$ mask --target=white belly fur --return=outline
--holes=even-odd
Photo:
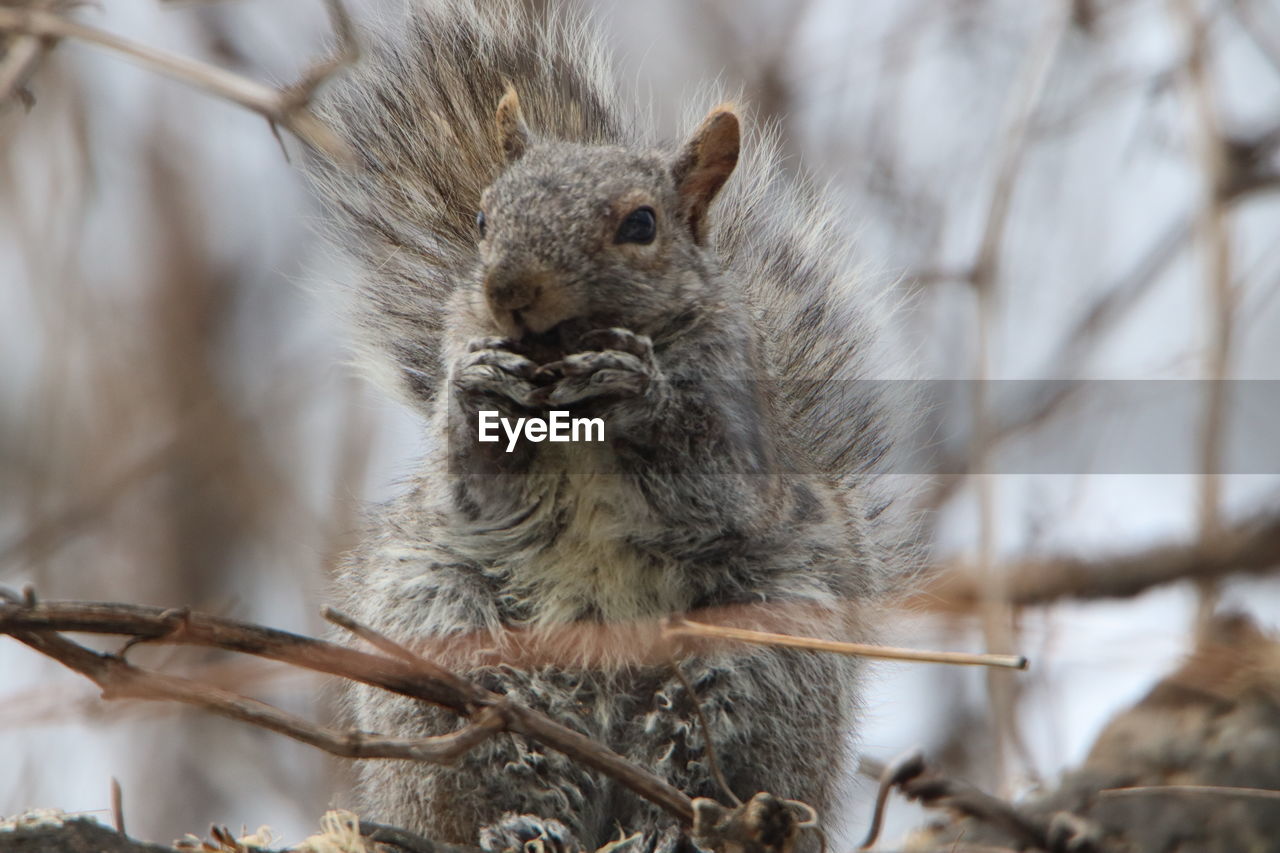
[[[551,543],[525,553],[510,568],[514,587],[533,604],[533,627],[546,628],[571,622],[592,611],[609,624],[647,618],[679,609],[681,598],[680,574],[672,563],[655,562],[652,555],[639,553],[623,539],[653,521],[646,501],[625,476],[609,473],[581,473],[559,478],[554,494],[543,497],[545,513],[555,513],[563,519],[563,527]]]

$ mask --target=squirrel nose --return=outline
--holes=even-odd
[[[485,278],[484,287],[486,298],[491,308],[496,311],[512,311],[526,309],[535,302],[541,289],[530,278],[497,276],[491,274]]]
[[[504,323],[516,313],[535,307],[542,293],[541,277],[536,272],[500,265],[486,272],[483,282],[484,294],[491,313],[495,318]]]

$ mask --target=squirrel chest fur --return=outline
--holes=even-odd
[[[681,612],[689,607],[688,595],[671,560],[656,552],[647,552],[636,544],[637,534],[653,536],[657,522],[640,492],[624,478],[612,473],[586,473],[563,477],[549,476],[527,521],[513,527],[511,532],[524,541],[505,551],[494,564],[503,576],[507,593],[518,603],[532,625],[546,630],[585,618],[607,623],[625,623],[666,613]],[[607,451],[587,452],[593,465],[604,462]]]
[[[875,329],[834,220],[819,196],[777,170],[767,136],[749,131],[734,105],[717,106],[677,145],[654,141],[612,86],[594,34],[578,24],[538,19],[516,0],[416,0],[394,35],[370,38],[366,59],[327,93],[321,112],[357,155],[356,166],[316,161],[311,174],[333,213],[333,237],[357,262],[356,302],[371,359],[422,414],[432,440],[410,490],[379,512],[339,578],[345,609],[407,645],[475,635],[495,649],[513,629],[549,636],[576,625],[621,626],[688,613],[803,609],[803,633],[849,639],[867,636],[869,612],[901,565],[904,536],[877,471],[890,443],[895,402],[884,384],[865,382]],[[708,736],[729,786],[743,799],[761,790],[806,802],[832,820],[858,697],[858,664],[793,649],[711,651],[673,664],[623,656],[587,665],[450,660],[462,673],[545,712],[661,775],[691,796],[724,796],[709,767]],[[669,817],[587,769],[518,736],[491,739],[451,767],[365,761],[359,790],[365,816],[414,829],[435,840],[501,849],[560,832],[590,850],[623,833],[639,833],[647,850],[676,845],[680,836]],[[603,420],[606,440],[596,443],[478,442],[480,413],[533,418],[557,409]],[[457,722],[423,704],[356,688],[348,702],[361,729],[406,736],[449,732]]]

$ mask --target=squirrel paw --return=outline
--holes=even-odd
[[[621,328],[594,330],[582,336],[580,344],[588,349],[568,355],[559,361],[542,366],[534,375],[535,380],[555,380],[536,395],[548,405],[570,405],[585,400],[602,396],[625,397],[642,396],[661,374],[653,357],[652,341],[647,337]]]
[[[480,834],[480,848],[488,853],[584,853],[582,846],[569,829],[558,820],[541,818],[534,815],[508,813],[495,823],[483,828]]]
[[[535,395],[539,389],[531,380],[538,366],[525,356],[513,350],[514,344],[509,339],[489,337],[474,340],[468,346],[468,353],[458,361],[452,384],[458,391],[470,396],[496,396],[510,400],[520,405],[532,408],[537,406]]]

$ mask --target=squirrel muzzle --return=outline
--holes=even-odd
[[[541,269],[531,269],[508,263],[499,263],[486,270],[483,279],[483,292],[491,316],[504,335],[518,338],[529,332],[544,333],[575,314],[573,302],[555,276]]]

